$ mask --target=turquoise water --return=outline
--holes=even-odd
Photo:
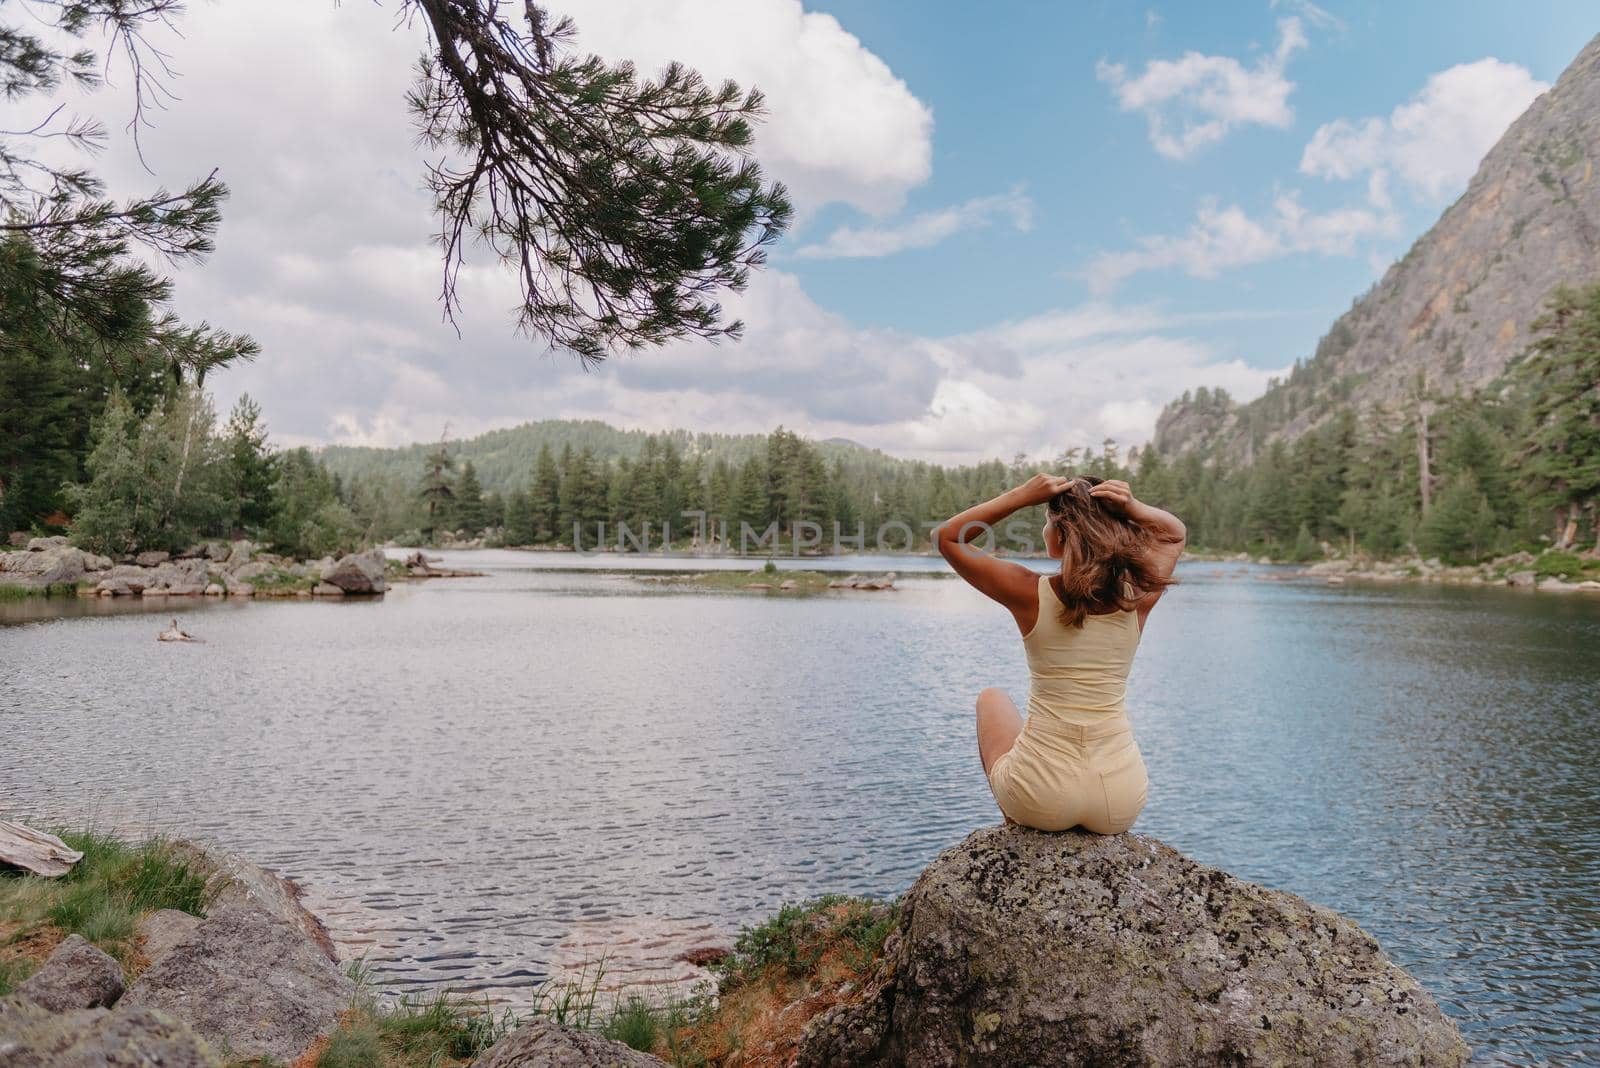
[[[616,943],[619,975],[667,981],[692,971],[670,960],[677,948],[722,938],[786,901],[831,891],[897,894],[939,850],[997,818],[972,744],[972,697],[989,684],[1025,693],[1025,664],[1010,616],[940,571],[938,559],[847,562],[900,570],[899,589],[803,597],[695,591],[593,569],[617,563],[549,554],[465,553],[446,559],[490,574],[400,587],[379,603],[65,603],[0,605],[0,809],[58,819],[148,825],[215,839],[302,880],[350,954],[361,953],[405,988],[477,988],[514,1000],[539,979]],[[1195,563],[1152,616],[1130,682],[1130,711],[1152,780],[1139,829],[1242,877],[1301,894],[1355,918],[1440,999],[1485,1063],[1588,1063],[1600,1058],[1600,601],[1514,591],[1279,582],[1270,568]],[[207,641],[176,647],[153,640],[168,615]]]

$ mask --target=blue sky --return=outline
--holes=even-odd
[[[209,381],[222,409],[246,391],[259,400],[278,443],[400,444],[550,418],[596,418],[626,427],[764,431],[780,423],[815,437],[842,436],[898,454],[958,463],[1021,452],[1044,459],[1071,445],[1147,441],[1162,403],[1200,384],[1258,396],[1459,195],[1483,153],[1600,27],[1593,3],[1277,2],[1169,5],[1021,2],[980,5],[904,0],[551,0],[577,21],[580,47],[654,71],[670,59],[765,90],[771,107],[754,149],[768,172],[792,187],[799,218],[747,292],[727,301],[749,328],[740,344],[685,343],[611,361],[594,373],[513,333],[514,279],[479,257],[462,277],[462,335],[439,321],[437,257],[420,153],[402,103],[424,37],[420,25],[394,27],[395,1],[336,5],[327,0],[233,0],[191,6],[177,34],[160,40],[180,73],[176,100],[142,139],[148,174],[123,136],[98,164],[119,193],[180,185],[217,167],[233,191],[211,262],[178,275],[176,311],[257,337],[264,354]],[[120,132],[127,98],[113,89],[66,102]]]
[[[1360,183],[1327,181],[1297,173],[1310,133],[1339,118],[1385,115],[1418,92],[1433,73],[1489,56],[1520,65],[1541,81],[1552,82],[1600,25],[1600,9],[1590,3],[1328,3],[1324,8],[1338,23],[1318,27],[1291,5],[1214,4],[1006,3],[987,14],[969,4],[899,0],[845,0],[807,5],[834,15],[893,68],[934,112],[933,179],[907,194],[911,213],[1022,186],[1035,204],[1028,233],[1000,226],[885,259],[808,263],[779,253],[774,261],[796,272],[818,300],[858,321],[884,323],[912,331],[955,333],[1090,298],[1081,273],[1099,252],[1134,245],[1140,236],[1181,232],[1207,197],[1264,213],[1281,190],[1296,189],[1308,210],[1328,210],[1362,202]],[[1362,244],[1362,255],[1293,255],[1202,279],[1174,269],[1143,274],[1119,286],[1119,296],[1193,313],[1238,311],[1262,316],[1190,328],[1257,367],[1276,368],[1308,354],[1336,316],[1376,279],[1372,258],[1397,259],[1465,186],[1441,196],[1398,195],[1399,233]],[[1272,48],[1280,18],[1300,14],[1310,42],[1285,64],[1295,118],[1288,128],[1244,127],[1182,161],[1165,158],[1152,149],[1142,115],[1120,111],[1094,70],[1102,59],[1134,66],[1192,51],[1249,60]],[[836,205],[817,220],[843,224],[856,214]]]

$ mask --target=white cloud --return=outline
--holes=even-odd
[[[1092,289],[1103,294],[1134,273],[1176,267],[1195,277],[1212,278],[1227,269],[1268,261],[1296,253],[1313,253],[1327,256],[1352,255],[1363,238],[1395,236],[1399,230],[1399,220],[1393,213],[1362,208],[1337,209],[1319,213],[1306,210],[1294,194],[1282,194],[1275,199],[1271,213],[1259,219],[1251,216],[1235,204],[1222,208],[1212,201],[1202,206],[1193,225],[1182,236],[1153,236],[1140,239],[1138,249],[1104,253],[1095,258],[1085,273]]]
[[[699,70],[713,84],[727,77],[760,88],[767,97],[768,119],[757,131],[757,151],[768,172],[788,184],[802,214],[829,202],[843,202],[876,215],[898,210],[908,190],[925,182],[931,174],[932,111],[877,57],[831,15],[805,11],[800,0],[553,0],[552,9],[572,15],[579,30],[578,46],[614,59],[632,59],[643,73],[652,73],[675,59]]]
[[[1276,10],[1281,8],[1295,13],[1317,28],[1342,32],[1346,27],[1344,22],[1310,0],[1270,0],[1270,8]]]
[[[1422,197],[1435,202],[1457,194],[1466,184],[1487,152],[1508,127],[1548,85],[1534,78],[1524,67],[1487,57],[1475,62],[1458,65],[1430,76],[1423,89],[1385,118],[1373,117],[1355,121],[1342,118],[1320,126],[1303,152],[1300,171],[1327,179],[1351,179],[1367,174],[1374,203],[1387,204],[1387,179],[1391,173]]]
[[[897,453],[961,462],[1022,451],[1037,455],[1115,435],[1130,443],[1148,436],[1159,404],[1189,386],[1221,384],[1242,398],[1260,393],[1268,375],[1182,335],[1183,324],[1152,309],[1093,304],[1020,319],[960,337],[935,337],[853,324],[814,302],[794,275],[773,268],[755,274],[748,292],[728,299],[728,311],[749,324],[738,344],[688,343],[613,361],[592,374],[510,331],[516,281],[493,264],[471,263],[461,277],[462,337],[440,321],[438,252],[428,242],[433,223],[403,99],[420,42],[416,31],[392,29],[393,8],[310,0],[236,0],[228,5],[194,5],[181,24],[185,37],[162,41],[180,71],[179,98],[144,139],[153,179],[122,143],[96,164],[118,194],[181,184],[218,166],[233,189],[211,263],[177,273],[178,313],[256,336],[264,355],[207,380],[224,410],[242,390],[257,397],[276,442],[393,444],[475,433],[542,417],[599,418],[623,426],[764,431],[781,422],[818,437],[844,436]],[[634,40],[698,64],[708,76],[754,81],[769,91],[771,118],[758,132],[757,150],[775,175],[794,182],[804,198],[890,212],[927,172],[929,113],[880,62],[828,17],[805,14],[793,0],[748,0],[719,22],[720,0],[572,5],[586,44],[608,53]],[[110,92],[87,103],[121,130],[126,96]],[[990,218],[1016,225],[1021,203],[993,206]]]
[[[801,247],[795,254],[799,258],[810,259],[883,257],[907,250],[932,247],[959,232],[987,227],[997,220],[1008,219],[1016,231],[1028,231],[1032,224],[1033,201],[1017,188],[1005,194],[975,198],[948,208],[916,215],[900,223],[868,227],[841,226],[821,242]]]
[[[1203,147],[1221,140],[1236,126],[1254,125],[1286,129],[1294,119],[1288,98],[1295,85],[1283,75],[1289,57],[1308,44],[1300,19],[1292,16],[1278,21],[1279,39],[1276,48],[1249,68],[1232,57],[1206,55],[1190,51],[1177,60],[1152,60],[1137,77],[1130,77],[1125,66],[1101,60],[1096,69],[1097,78],[1111,86],[1122,111],[1142,111],[1148,120],[1150,141],[1159,153],[1173,159],[1185,159]]]

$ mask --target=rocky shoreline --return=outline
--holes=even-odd
[[[1186,553],[1181,558],[1181,562],[1247,563],[1295,570],[1270,576],[1276,579],[1307,578],[1320,580],[1330,585],[1340,585],[1349,582],[1368,582],[1380,584],[1416,583],[1480,587],[1504,587],[1548,593],[1600,593],[1600,578],[1585,578],[1575,581],[1540,573],[1538,566],[1539,558],[1526,551],[1470,565],[1449,565],[1436,558],[1407,557],[1387,560],[1332,558],[1312,562],[1282,560],[1242,553]],[[1600,575],[1600,561],[1590,565],[1590,573]]]
[[[1395,561],[1354,562],[1342,560],[1326,560],[1302,568],[1299,575],[1320,579],[1334,585],[1351,582],[1393,583],[1410,582],[1479,587],[1505,587],[1545,593],[1578,594],[1600,594],[1600,579],[1570,581],[1553,575],[1541,575],[1535,567],[1537,559],[1530,553],[1520,553],[1475,565],[1450,566],[1436,559],[1424,560],[1415,558]]]
[[[435,568],[420,552],[405,561],[389,561],[381,548],[303,562],[265,551],[247,539],[202,544],[176,555],[161,551],[143,552],[115,560],[74,547],[64,536],[30,539],[20,551],[0,552],[0,589],[39,594],[114,597],[340,598],[383,595],[391,581],[472,574]]]
[[[1332,911],[1196,863],[1148,836],[1042,832],[989,826],[939,854],[894,909],[863,903],[790,910],[741,938],[716,994],[665,1038],[639,1049],[541,1014],[488,1029],[440,1063],[488,1068],[638,1068],[675,1064],[834,1068],[902,1065],[1010,1068],[1086,1064],[1463,1065],[1471,1052],[1431,996],[1355,924]],[[18,1068],[158,1063],[168,1068],[205,1068],[270,1063],[315,1068],[360,1010],[357,983],[336,964],[327,933],[287,881],[242,860],[180,843],[171,846],[209,874],[204,916],[163,910],[138,921],[143,967],[127,982],[118,962],[75,934],[60,942],[38,970],[0,1001],[0,1062]],[[832,918],[829,952],[809,952],[799,943]],[[728,1028],[749,1026],[748,1007],[764,999],[762,1018],[728,1047]],[[836,949],[853,939],[866,955],[843,965]]]

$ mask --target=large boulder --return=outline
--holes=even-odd
[[[36,538],[29,542],[30,548],[24,551],[0,553],[0,582],[18,585],[37,587],[60,584],[76,583],[82,578],[86,569],[86,554],[58,538],[44,539]]]
[[[231,575],[237,582],[247,582],[270,574],[275,569],[271,563],[264,561],[247,561],[235,567],[230,562]]]
[[[1416,980],[1389,960],[1372,937],[1333,911],[1193,862],[1151,837],[997,827],[980,830],[933,861],[907,893],[896,926],[868,983],[807,1025],[797,1063],[802,1068],[842,1068],[859,1065],[977,1066],[1140,1065],[1462,1066],[1470,1055],[1458,1032]]]
[[[206,561],[194,557],[160,563],[153,569],[147,589],[161,589],[173,595],[201,595],[210,581]]]
[[[139,595],[145,588],[153,584],[153,572],[134,565],[120,564],[112,567],[101,574],[97,588],[99,592],[120,596]]]
[[[138,553],[133,560],[139,567],[153,568],[167,562],[170,558],[170,554],[166,551],[156,550],[149,550]]]
[[[493,1046],[472,1063],[472,1068],[661,1068],[667,1063],[660,1059],[599,1035],[562,1026],[542,1017],[535,1017]]]
[[[385,576],[386,558],[381,549],[374,549],[366,552],[349,554],[337,560],[331,561],[321,568],[320,577],[322,582],[336,586],[348,593],[360,594],[381,593],[385,591]]]
[[[171,1015],[237,1059],[271,1058],[292,1063],[320,1037],[331,1032],[354,992],[353,983],[297,925],[246,901],[214,909],[186,940],[179,942],[144,972],[127,991],[118,1009],[155,1009]]]
[[[77,934],[70,934],[51,954],[36,972],[16,988],[15,995],[49,1011],[57,1012],[112,1006],[124,992],[123,970],[113,958]]]
[[[256,551],[256,546],[247,539],[240,539],[231,543],[224,563],[228,568],[233,569],[250,562],[252,554]]]
[[[146,1009],[93,1009],[54,1013],[16,996],[0,999],[0,1064],[10,1068],[133,1068],[137,1066],[159,1066],[163,1068],[220,1068],[222,1062],[215,1052],[182,1023],[159,1011]]]

